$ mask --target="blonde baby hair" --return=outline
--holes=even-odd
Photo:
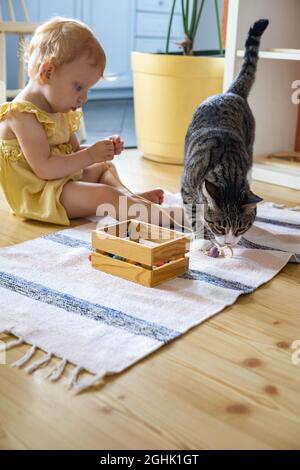
[[[48,21],[39,26],[36,30],[29,44],[25,45],[25,59],[28,65],[28,74],[31,79],[37,79],[41,65],[46,62],[50,62],[58,67],[64,64],[70,63],[79,57],[86,56],[92,66],[97,66],[101,64],[105,65],[106,58],[104,50],[90,28],[79,20],[60,17],[53,17]]]

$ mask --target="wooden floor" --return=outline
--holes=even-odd
[[[234,305],[147,358],[123,373],[107,379],[104,387],[75,397],[67,391],[65,378],[55,385],[43,380],[47,367],[31,376],[7,366],[0,366],[0,449],[183,449],[300,449],[300,365],[293,365],[291,359],[293,341],[300,338],[300,265],[287,265],[276,278],[252,294],[242,296]],[[124,154],[116,160],[123,182],[136,190],[144,190],[159,186],[177,192],[182,168],[153,163],[141,158],[133,150]],[[4,203],[0,201],[0,246],[15,244],[62,228],[35,222],[23,222],[8,213]],[[292,205],[299,204],[300,192],[261,183],[253,183],[253,189],[265,199]],[[19,357],[27,348],[23,346],[7,352],[8,364]],[[84,221],[76,221],[76,226]]]

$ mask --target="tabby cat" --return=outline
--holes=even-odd
[[[261,37],[270,22],[266,19],[260,19],[250,28],[245,45],[245,51],[243,63],[240,71],[227,92],[207,98],[195,111],[185,139],[185,147],[184,170],[181,186],[181,193],[187,215],[196,237],[213,241],[220,245],[233,245],[237,244],[242,235],[249,229],[255,220],[257,203],[263,199],[251,192],[247,177],[252,165],[253,148],[255,129],[255,121],[247,101],[248,95],[254,82],[258,59],[258,53]]]

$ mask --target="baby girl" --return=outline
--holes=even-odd
[[[101,205],[111,205],[115,210],[116,218],[129,218],[128,213],[120,214],[119,207],[120,196],[126,197],[127,210],[136,203],[142,204],[149,211],[150,205],[146,201],[142,202],[122,188],[116,168],[110,161],[123,150],[123,142],[119,136],[115,135],[99,141],[90,146],[81,147],[75,134],[79,127],[82,113],[78,110],[87,100],[88,90],[103,77],[106,60],[105,54],[100,44],[90,29],[84,24],[76,20],[57,17],[41,25],[36,31],[27,49],[27,57],[29,82],[13,101],[0,105],[0,184],[13,214],[21,217],[70,226],[70,219],[100,214]],[[163,190],[155,189],[141,194],[147,201],[162,204],[164,195]],[[144,219],[150,220],[147,214]]]

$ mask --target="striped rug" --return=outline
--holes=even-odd
[[[54,356],[61,359],[53,365],[49,378],[54,381],[60,378],[68,361],[75,366],[69,383],[77,393],[97,383],[106,375],[118,373],[235,302],[240,295],[249,294],[263,284],[269,281],[289,262],[300,262],[300,212],[276,208],[270,203],[259,205],[257,222],[236,247],[233,258],[210,258],[197,251],[190,252],[190,271],[177,278],[166,282],[154,288],[147,288],[91,268],[88,257],[91,251],[91,232],[96,226],[94,221],[76,228],[67,229],[0,250],[0,331],[12,333],[17,338],[1,345],[4,350],[24,342],[29,345],[26,353],[13,365],[31,372],[52,362]],[[79,377],[83,369],[94,375],[85,381]],[[37,347],[46,353],[40,358],[35,358]]]

